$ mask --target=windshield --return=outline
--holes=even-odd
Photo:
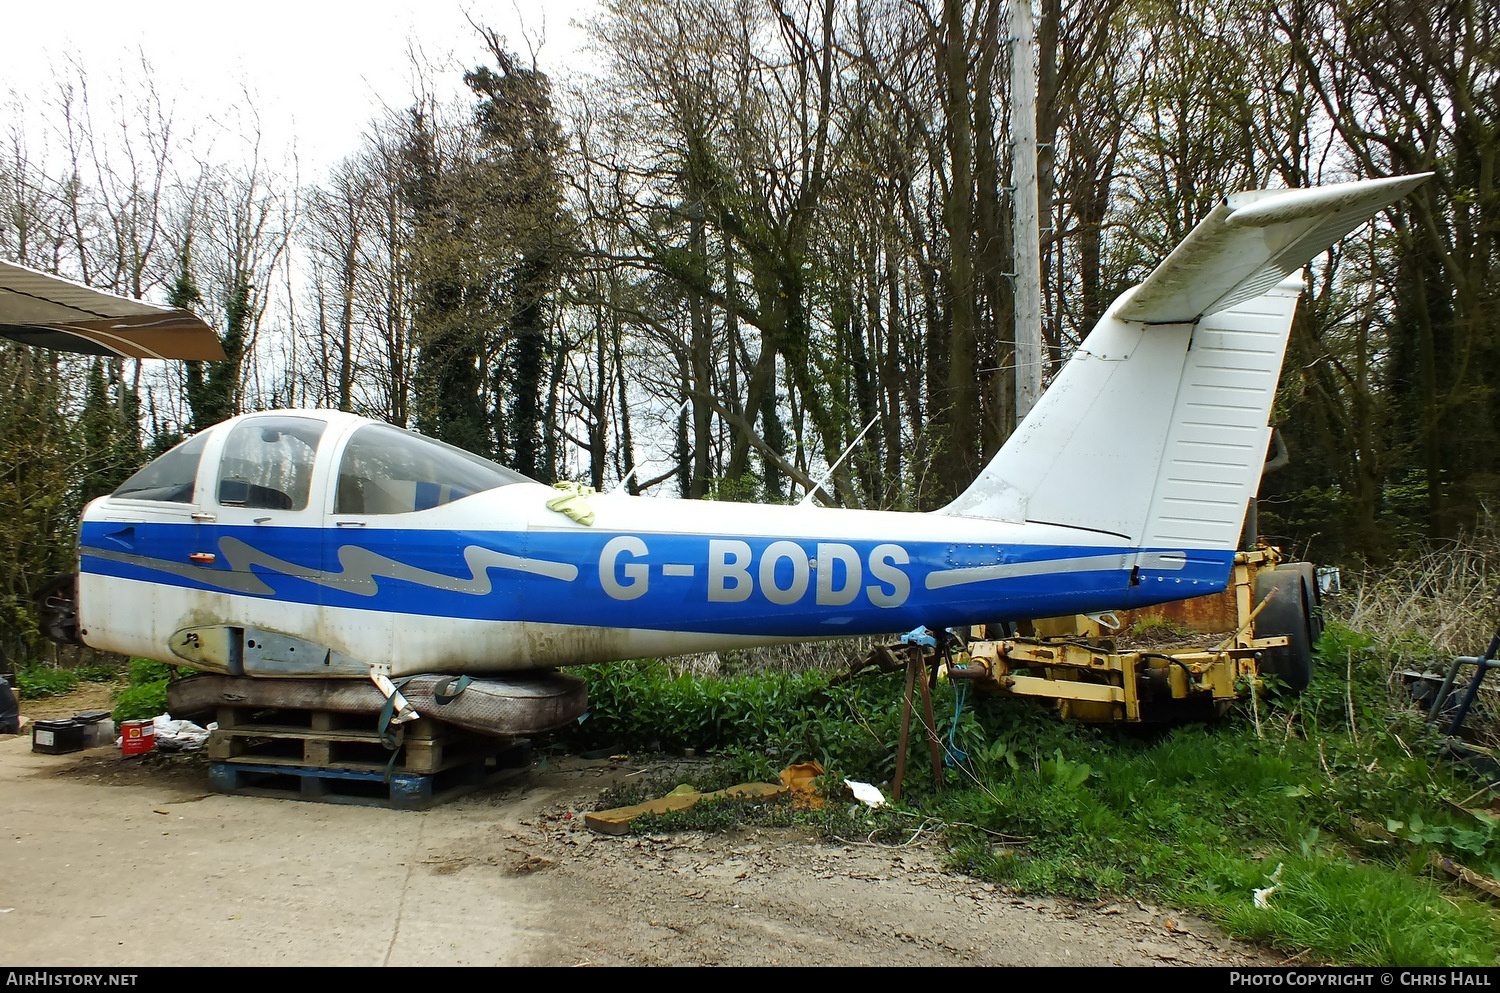
[[[207,432],[197,434],[146,465],[124,482],[112,495],[116,498],[181,503],[193,503],[195,495],[195,484],[202,452],[207,440]]]

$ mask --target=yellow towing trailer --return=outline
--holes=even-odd
[[[976,689],[1053,701],[1062,718],[1091,722],[1159,722],[1225,711],[1244,688],[1269,675],[1300,691],[1311,676],[1312,646],[1321,630],[1316,578],[1310,565],[1284,562],[1276,549],[1262,548],[1236,555],[1232,580],[1225,593],[1121,614],[1111,619],[1116,629],[1125,630],[1145,617],[1182,618],[1203,629],[1228,633],[1215,642],[1169,651],[1120,647],[1104,626],[1105,617],[1075,616],[1034,621],[1021,627],[1021,635],[994,639],[979,635],[962,648],[951,650],[943,661],[948,679],[969,681]]]
[[[1305,688],[1311,675],[1312,647],[1321,631],[1316,577],[1310,564],[1284,562],[1278,549],[1263,547],[1236,555],[1231,582],[1223,593],[1113,615],[1060,617],[1026,622],[995,637],[993,629],[973,628],[964,644],[956,639],[925,645],[913,640],[878,647],[867,662],[888,670],[920,664],[934,679],[941,669],[951,681],[966,681],[976,689],[1053,702],[1061,718],[1092,722],[1170,722],[1222,713],[1249,686],[1270,675],[1295,691]],[[1126,631],[1147,617],[1218,633],[1212,641],[1202,635],[1198,644],[1166,650],[1122,646],[1111,630]]]

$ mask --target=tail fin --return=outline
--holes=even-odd
[[[1231,196],[1211,212],[1145,281],[1116,300],[1030,413],[974,483],[939,514],[1060,525],[1113,535],[1140,547],[1236,548],[1248,500],[1258,484],[1270,436],[1268,421],[1301,283],[1300,270],[1308,261],[1429,177],[1425,174],[1289,191],[1252,191]]]

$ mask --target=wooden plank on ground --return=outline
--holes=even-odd
[[[745,783],[709,793],[700,793],[690,787],[681,786],[661,798],[634,805],[606,810],[590,812],[585,815],[585,822],[588,827],[601,833],[616,835],[626,834],[634,820],[645,813],[657,814],[693,808],[701,800],[726,798],[747,800],[777,796],[787,792],[787,787],[779,784],[759,783]]]
[[[1500,898],[1500,882],[1471,870],[1434,851],[1429,854],[1429,863],[1451,874],[1461,881],[1493,898]]]

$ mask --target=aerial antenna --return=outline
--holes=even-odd
[[[823,488],[839,465],[844,461],[879,419],[881,415],[877,414],[848,446],[834,463],[829,467],[827,471],[804,496],[796,506],[802,506],[811,501],[818,490]]]

